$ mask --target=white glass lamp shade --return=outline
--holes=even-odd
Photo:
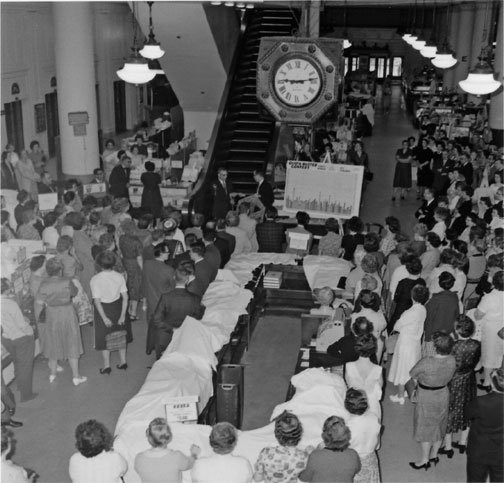
[[[347,49],[347,48],[351,47],[352,44],[351,41],[346,38],[343,41],[343,49]]]
[[[157,59],[163,56],[165,52],[165,51],[161,49],[160,45],[156,43],[152,43],[148,42],[144,46],[139,52],[144,58],[153,59]]]
[[[418,38],[417,36],[412,34],[412,36],[411,34],[407,40],[406,38],[406,42],[410,45],[412,45]]]
[[[484,95],[489,94],[495,91],[500,87],[501,83],[494,79],[493,73],[479,73],[473,72],[469,73],[467,79],[458,82],[461,89],[470,94],[477,95]]]
[[[415,49],[419,51],[423,49],[426,45],[426,41],[419,39],[417,39],[411,43],[411,46]]]
[[[450,53],[438,53],[431,61],[434,66],[441,69],[448,69],[452,67],[457,63],[457,59]]]
[[[422,49],[421,48],[420,53],[423,57],[431,59],[435,57],[437,53],[437,47],[432,45],[427,45]]]
[[[146,61],[142,62],[142,60],[134,57],[124,63],[124,67],[116,72],[119,78],[129,83],[134,84],[142,84],[146,83],[150,81],[155,77],[156,73],[150,70]]]
[[[411,34],[404,34],[402,37],[402,39],[406,42],[408,42],[411,37]]]

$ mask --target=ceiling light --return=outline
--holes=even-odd
[[[222,4],[222,2],[220,1],[212,1],[210,2],[212,6],[213,5],[217,6]]]
[[[467,93],[475,95],[483,95],[490,94],[498,89],[502,84],[494,78],[494,72],[492,68],[485,58],[480,58],[480,62],[475,67],[468,75],[467,79],[460,81],[459,86]]]
[[[352,46],[352,45],[351,41],[346,38],[343,41],[343,49],[346,49]]]
[[[247,5],[246,3],[246,8],[249,9],[253,9],[254,7],[254,5],[250,3],[248,3]]]
[[[421,48],[420,53],[423,57],[431,59],[435,57],[437,53],[437,47],[434,45],[427,45],[422,49]]]
[[[421,51],[419,50],[423,49],[426,45],[426,41],[424,40],[419,39],[414,41],[410,44],[414,49]]]
[[[238,2],[236,5],[237,8],[241,9],[245,8],[245,3],[242,2]]]
[[[223,4],[227,7],[232,7],[234,6],[234,2],[230,1],[227,1]]]
[[[411,37],[411,34],[407,33],[408,34],[404,34],[402,37],[403,40],[407,42]]]
[[[149,82],[155,77],[156,73],[149,69],[147,61],[135,53],[125,62],[124,67],[116,72],[120,79],[126,82],[134,84],[143,84]]]
[[[434,66],[441,69],[447,69],[452,67],[456,64],[458,60],[450,53],[440,53],[438,52],[434,58],[430,60]]]
[[[142,56],[148,59],[157,59],[163,56],[165,52],[161,49],[160,44],[156,41],[153,29],[152,16],[152,9],[153,1],[147,2],[149,9],[149,34],[148,41],[144,45],[144,46],[139,52]]]

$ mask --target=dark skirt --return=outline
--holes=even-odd
[[[136,258],[132,259],[127,258],[123,258],[123,264],[127,274],[127,286],[129,298],[130,300],[137,301],[142,297],[142,270],[139,265]]]
[[[417,186],[422,187],[429,187],[432,185],[433,181],[433,174],[429,167],[424,167],[426,168],[419,168],[417,171]]]
[[[476,398],[476,379],[475,372],[471,370],[470,372],[454,376],[454,377],[449,384],[450,395],[448,419],[447,432],[451,433],[466,429],[469,425],[469,421],[464,414],[466,405],[471,401]]]
[[[412,184],[412,172],[410,163],[405,163],[397,162],[396,164],[393,183],[393,188],[411,188]]]
[[[106,316],[112,321],[112,326],[107,328],[103,321],[103,320],[95,306],[95,350],[106,350],[106,343],[105,338],[107,334],[122,330],[126,330],[127,334],[127,342],[131,343],[133,339],[131,328],[131,322],[127,311],[126,310],[125,325],[119,325],[118,321],[120,317],[122,308],[122,297],[111,303],[101,303]]]
[[[161,215],[161,211],[163,207],[163,202],[159,186],[157,185],[153,187],[144,187],[142,194],[141,203],[141,207],[145,210],[152,213],[155,218],[159,218]]]

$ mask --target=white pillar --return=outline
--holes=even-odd
[[[455,48],[458,60],[458,62],[455,66],[453,84],[461,92],[458,82],[467,78],[469,70],[474,20],[474,11],[475,7],[473,3],[459,5],[460,12],[460,16],[458,24],[457,44]]]
[[[495,144],[502,146],[503,144],[503,133],[504,129],[503,108],[504,102],[503,87],[501,86],[496,92],[490,96],[489,126],[492,130]],[[503,15],[501,10],[499,17],[498,22],[494,66],[495,78],[501,82],[504,82],[503,61],[504,54],[503,23]]]
[[[450,20],[449,18],[450,25],[449,32],[448,41],[450,48],[455,51],[455,55],[458,59],[458,54],[456,50],[456,46],[458,31],[458,25],[460,16],[460,12],[452,7],[450,14]],[[449,69],[444,69],[443,76],[443,85],[445,89],[454,89],[454,76],[455,68],[456,64]]]
[[[93,14],[91,2],[53,2],[56,70],[58,87],[58,103],[62,167],[63,175],[79,178],[84,181],[88,180],[94,169],[99,166],[98,127],[97,110],[95,88],[96,80],[95,76],[93,34]],[[86,134],[81,136],[75,136],[74,127],[69,124],[68,113],[87,112],[89,121],[85,126]]]

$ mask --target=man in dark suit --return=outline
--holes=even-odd
[[[230,197],[232,190],[232,186],[231,182],[227,180],[228,172],[224,167],[220,167],[217,172],[217,179],[211,184],[212,206],[212,215],[214,219],[225,218],[227,212],[232,209]]]
[[[19,190],[17,179],[15,173],[14,165],[11,161],[11,155],[10,153],[14,151],[14,146],[11,144],[7,144],[6,149],[2,154],[1,167],[1,189],[15,190]]]
[[[205,250],[204,259],[208,262],[212,269],[212,279],[214,280],[221,265],[221,255],[219,250],[214,243],[216,239],[216,230],[208,228],[204,228],[203,233],[203,242],[205,246]]]
[[[489,394],[475,398],[466,405],[465,414],[470,423],[470,427],[467,446],[467,464],[466,469],[468,482],[485,482],[488,475],[491,482],[504,482],[504,461],[502,456],[504,448],[504,422],[503,418],[504,390],[504,372],[501,367],[492,373],[491,382],[493,391]]]
[[[127,156],[123,156],[120,162],[113,169],[110,175],[109,179],[109,183],[110,187],[109,190],[110,194],[117,198],[125,198],[129,199],[129,192],[128,190],[130,173],[131,163],[131,159]]]
[[[41,175],[41,181],[37,183],[38,194],[42,194],[54,193],[57,191],[54,185],[51,175],[47,172],[43,172]]]
[[[172,291],[162,294],[152,318],[152,323],[154,328],[156,357],[159,359],[171,341],[173,333],[173,329],[180,327],[187,316],[190,316],[199,320],[203,316],[205,308],[200,304],[201,298],[187,290],[186,285],[192,272],[183,266],[175,270],[175,287]]]
[[[459,172],[464,176],[466,184],[472,188],[474,168],[469,158],[466,153],[462,153],[459,158],[460,167],[459,168]]]
[[[230,257],[235,250],[236,246],[236,240],[235,236],[231,234],[226,232],[226,221],[223,219],[218,219],[216,225],[216,235],[217,239],[223,239],[228,245],[229,255]]]
[[[189,282],[187,286],[188,291],[195,294],[201,298],[203,296],[209,285],[214,279],[213,274],[213,270],[209,263],[204,259],[205,249],[203,242],[197,241],[190,246],[189,253],[194,265],[194,279]]]
[[[257,191],[256,193],[263,204],[265,206],[266,210],[270,210],[272,208],[274,201],[274,195],[272,186],[265,180],[264,172],[256,170],[254,173],[254,179],[258,184]]]
[[[425,188],[424,193],[424,201],[420,208],[415,212],[415,216],[419,222],[425,224],[429,230],[433,227],[435,223],[434,216],[434,212],[437,206],[437,202],[435,198],[435,192],[430,188]]]
[[[97,168],[93,170],[93,178],[90,183],[93,184],[100,184],[105,182],[105,177],[104,172],[101,168]]]
[[[284,240],[284,233],[285,229],[283,225],[274,221],[277,213],[276,208],[271,209],[266,211],[266,221],[263,222],[256,225],[256,234],[259,248],[258,252],[277,253],[283,253],[282,247]]]

